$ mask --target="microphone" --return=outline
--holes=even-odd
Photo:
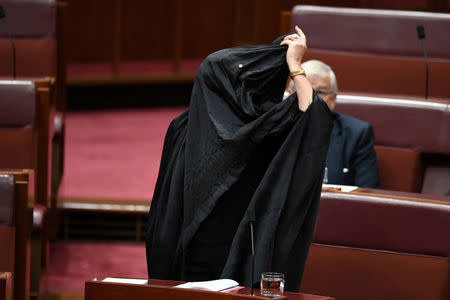
[[[248,223],[250,224],[251,242],[252,257],[251,262],[251,296],[253,296],[253,292],[254,272],[255,251],[254,250],[254,225],[255,221],[253,219]]]
[[[6,31],[11,42],[12,47],[13,59],[13,79],[16,79],[16,50],[14,40],[9,29],[8,25],[6,21],[6,15],[5,10],[4,10],[2,5],[0,3],[0,18],[3,21]]]
[[[425,99],[429,98],[428,97],[428,92],[429,70],[427,54],[425,44],[425,33],[423,24],[416,27],[417,31],[417,35],[419,39],[420,41],[421,39],[422,50],[423,48],[424,57],[426,68],[425,91]]]

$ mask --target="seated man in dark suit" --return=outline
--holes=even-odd
[[[379,188],[379,177],[377,160],[377,156],[374,147],[374,142],[375,138],[372,126],[368,123],[347,115],[333,111],[335,106],[337,94],[337,83],[335,75],[331,68],[323,62],[316,60],[310,60],[302,64],[302,65],[313,88],[319,96],[326,102],[328,106],[333,112],[333,127],[330,146],[327,155],[328,183],[332,184],[353,185],[361,187],[374,188]],[[286,91],[287,95],[292,93],[290,84]]]

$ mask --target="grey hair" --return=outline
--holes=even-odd
[[[325,77],[330,76],[330,83],[331,87],[330,94],[337,94],[338,90],[337,82],[335,74],[329,65],[326,64],[321,61],[317,60],[310,60],[308,61],[307,61],[302,64],[302,68],[305,70],[307,77],[314,78],[321,78]]]

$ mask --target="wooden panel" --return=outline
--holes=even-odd
[[[95,281],[87,281],[85,285],[85,300],[94,300],[113,299],[117,300],[134,299],[142,300],[147,299],[174,300],[182,299],[191,300],[243,300],[247,299],[264,300],[264,297],[255,295],[255,296],[230,293],[211,292],[202,290],[173,288],[168,286],[146,285],[125,284],[113,283],[107,283]],[[287,296],[280,296],[275,299],[286,300]],[[298,297],[298,300],[303,299],[307,299]]]
[[[251,44],[254,40],[255,22],[254,9],[256,0],[249,0],[245,1],[239,0],[235,0],[235,30],[234,45],[240,45]]]
[[[0,274],[4,274],[2,272],[7,272],[5,271],[13,272],[14,268],[14,261],[15,255],[14,257],[15,250],[14,246],[15,240],[15,226],[8,226],[0,225],[0,241],[2,246],[1,250],[0,261],[0,270],[1,270]]]
[[[281,4],[279,1],[263,0],[265,1],[257,1],[257,5],[255,7],[255,38],[254,42],[257,44],[263,44],[270,43],[279,35],[279,31]]]
[[[148,285],[125,284],[108,282],[94,281],[86,281],[85,286],[85,300],[96,299],[94,300],[113,299],[117,300],[126,299],[149,299],[170,300],[185,299],[189,300],[193,299],[198,300],[206,299],[211,300],[242,300],[246,299],[263,300],[267,298],[261,296],[259,290],[255,289],[253,295],[250,295],[250,288],[246,288],[235,290],[228,292],[213,292],[204,290],[173,288],[173,286],[179,284],[180,282],[164,280],[149,279]],[[335,299],[330,297],[290,292],[285,291],[284,295],[272,299],[283,300],[330,300]]]
[[[175,0],[154,0],[150,1],[142,0],[122,0],[122,26],[121,59],[124,60],[165,59],[173,57],[173,51],[175,31]]]
[[[111,61],[113,56],[113,44],[114,18],[114,6],[112,1],[108,0],[70,0],[67,15],[67,34],[68,34],[66,51],[68,60],[70,62],[99,61]]]
[[[182,38],[183,45],[182,58],[190,58],[205,57],[209,54],[217,50],[233,46],[235,17],[235,2],[231,1],[209,0],[184,0],[183,9],[183,29]]]
[[[114,43],[115,25],[117,21],[116,2],[121,1],[121,37],[119,53],[122,60],[164,59],[173,57],[174,51],[173,46],[175,34],[175,10],[176,0],[157,0],[151,1],[139,0],[70,0],[67,18],[67,56],[69,62],[112,61],[114,53]],[[432,0],[396,1],[392,2],[385,0],[286,0],[277,1],[267,0],[233,0],[229,1],[211,0],[183,0],[182,58],[194,58],[203,57],[216,50],[239,44],[254,44],[269,43],[279,35],[280,10],[291,10],[295,4],[308,4],[344,7],[358,7],[404,9],[419,9],[433,11],[448,11],[450,5],[448,0]]]
[[[375,146],[375,149],[378,156],[378,162],[380,177],[380,184],[382,189],[420,193],[423,176],[423,167],[420,155],[420,153],[413,150],[389,147]]]
[[[3,128],[0,132],[0,147],[2,148],[0,160],[0,168],[5,169],[34,169],[36,166],[36,155],[33,151],[35,148],[35,132],[31,129],[17,130],[19,129],[7,129]]]
[[[29,236],[29,229],[32,221],[31,218],[32,214],[28,206],[28,181],[19,181],[14,175],[15,189],[15,208],[14,208],[16,216],[14,249],[15,260],[13,276],[13,292],[15,300],[25,300],[26,296],[25,292],[26,287],[27,253],[27,239]],[[23,174],[18,174],[18,177],[23,177]]]
[[[50,206],[49,188],[50,179],[51,155],[51,141],[52,139],[50,129],[53,124],[49,124],[54,122],[50,117],[52,108],[51,97],[54,87],[54,81],[43,81],[38,84],[36,84],[38,92],[38,132],[37,155],[36,176],[35,180],[37,186],[35,198],[37,203],[46,207]]]

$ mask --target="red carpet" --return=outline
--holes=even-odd
[[[71,112],[67,114],[66,125],[66,145],[64,177],[59,192],[59,202],[89,202],[104,201],[108,203],[115,201],[122,203],[134,203],[149,204],[157,178],[164,137],[168,126],[173,118],[182,112],[185,108],[165,108],[163,109],[153,109],[89,112]]]
[[[51,244],[49,262],[41,286],[42,291],[84,291],[84,282],[89,279],[95,277],[99,278],[108,277],[147,278],[147,272],[145,250],[144,244],[105,243],[69,242],[55,242]]]
[[[68,112],[66,122],[65,169],[58,200],[60,204],[82,203],[135,204],[149,205],[157,178],[164,137],[168,126],[173,118],[186,109],[184,107],[172,108],[110,111]],[[52,292],[83,292],[85,280],[95,277],[104,277],[109,276],[143,278],[147,277],[145,250],[144,244],[68,242],[53,242],[51,246],[48,266],[41,287],[41,291]]]

